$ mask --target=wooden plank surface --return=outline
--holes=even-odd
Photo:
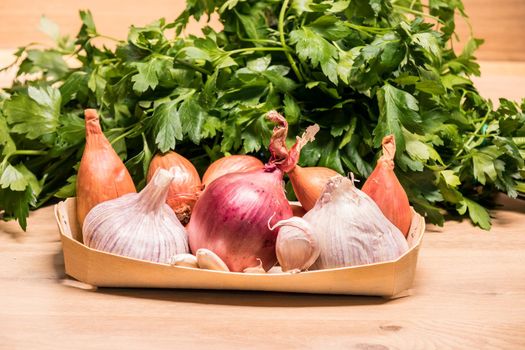
[[[98,30],[104,34],[125,39],[129,25],[144,25],[161,17],[173,19],[181,12],[185,4],[184,0],[151,0],[147,1],[129,0],[125,2],[117,1],[91,0],[53,0],[49,1],[33,0],[0,0],[0,48],[8,48],[17,47],[32,42],[50,42],[38,29],[40,16],[45,15],[57,23],[65,34],[76,35],[80,25],[78,14],[78,9],[90,9],[94,15]],[[525,0],[464,0],[465,7],[470,19],[475,36],[485,38],[486,42],[479,51],[478,58],[485,60],[525,60],[525,26],[523,25],[525,16]],[[459,36],[463,43],[470,35],[470,28],[464,20],[458,19],[457,25]],[[191,24],[190,32],[198,32],[199,24]],[[218,21],[214,19],[211,26],[219,27]],[[461,43],[455,47],[461,49]]]
[[[523,201],[503,198],[504,207],[493,212],[494,226],[490,233],[474,228],[467,222],[448,221],[444,228],[429,226],[422,246],[415,283],[408,296],[393,300],[371,297],[336,296],[274,293],[128,289],[90,289],[65,277],[59,236],[50,207],[31,213],[28,232],[22,233],[14,223],[0,223],[0,349],[77,349],[120,348],[133,349],[156,348],[198,348],[323,349],[330,348],[363,349],[517,349],[525,347],[525,246],[525,206]]]

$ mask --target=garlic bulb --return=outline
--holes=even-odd
[[[343,176],[336,176],[329,180],[321,196],[314,207],[302,217],[312,226],[318,239],[320,248],[320,254],[312,269],[322,269],[361,265],[394,260],[408,250],[408,245],[401,231],[386,218],[373,200],[367,195],[355,187],[353,181]]]
[[[94,249],[138,259],[164,263],[169,263],[171,257],[177,254],[189,252],[187,237],[185,230],[170,207],[165,203],[168,190],[173,177],[169,172],[163,169],[159,169],[152,179],[140,193],[127,194],[115,199],[104,202],[94,207],[86,216],[83,226],[83,238],[86,245]]]
[[[276,254],[283,271],[287,272],[290,271],[298,272],[308,269],[316,260],[319,256],[320,252],[318,241],[313,231],[313,227],[306,221],[298,217],[293,217],[289,219],[279,221],[272,229],[280,227],[276,242]]]

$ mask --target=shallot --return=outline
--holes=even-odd
[[[147,176],[147,181],[149,182],[158,168],[169,170],[174,177],[168,192],[166,202],[172,209],[181,223],[185,226],[188,222],[194,205],[201,189],[201,181],[198,172],[190,161],[174,151],[170,151],[164,154],[157,154],[150,163]]]
[[[127,169],[101,130],[98,113],[93,109],[86,109],[85,114],[86,136],[86,143],[78,171],[76,183],[76,192],[77,202],[76,209],[78,222],[82,225],[88,212],[98,204],[108,200],[114,199],[128,193],[134,193],[136,190],[132,179]]]
[[[373,199],[382,211],[385,216],[403,233],[405,237],[408,235],[413,215],[407,195],[394,172],[394,160],[396,149],[394,135],[389,135],[384,138],[382,142],[383,154],[379,159],[374,170],[363,185],[362,190]]]

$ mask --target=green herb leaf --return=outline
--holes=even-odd
[[[58,90],[50,86],[40,88],[29,86],[27,94],[19,94],[4,103],[4,112],[8,123],[11,127],[11,132],[21,134],[25,134],[27,138],[32,140],[40,138],[44,135],[48,135],[54,133],[58,125],[58,121],[60,113],[61,96]]]
[[[161,152],[165,153],[171,149],[175,149],[176,140],[183,140],[182,128],[177,104],[172,101],[170,102],[163,103],[156,107],[150,122],[150,128],[151,126],[155,142]]]

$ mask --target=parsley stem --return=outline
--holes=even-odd
[[[45,155],[49,152],[45,151],[35,150],[17,150],[10,153],[8,153],[0,164],[0,169],[4,169],[5,166],[10,158],[14,156],[21,155]]]
[[[173,62],[184,66],[195,70],[207,75],[211,75],[213,73],[205,69],[182,60],[176,59],[170,56],[167,57],[170,57],[175,61]]]
[[[228,51],[229,55],[246,52],[259,51],[283,51],[287,52],[291,51],[288,47],[284,48],[285,47],[252,47],[248,48],[244,48]]]
[[[276,40],[266,39],[252,39],[240,37],[239,39],[242,41],[258,43],[265,43],[275,45],[280,45],[280,42],[274,41]]]
[[[43,155],[47,154],[47,151],[35,150],[16,150],[18,151],[11,152],[9,155],[9,156],[20,155]]]
[[[289,48],[286,43],[284,35],[284,19],[289,0],[284,0],[279,15],[278,24],[278,28],[280,36],[281,45],[286,49],[288,49],[284,53],[291,66],[292,69],[300,82],[303,82],[304,80],[297,66],[290,53],[288,52]]]
[[[131,127],[131,129],[121,134],[114,139],[110,142],[112,145],[119,141],[136,132],[136,125],[140,124],[140,122]]]
[[[392,29],[390,28],[380,28],[368,27],[355,24],[348,22],[344,22],[344,26],[345,25],[350,28],[363,32],[378,34],[386,33],[388,31]]]
[[[393,7],[399,10],[416,15],[429,18],[435,20],[440,23],[443,24],[445,23],[439,18],[421,11],[419,11],[399,5],[393,4]]]
[[[467,141],[463,147],[457,152],[455,156],[456,158],[460,156],[466,149],[470,147],[470,143],[473,141],[476,136],[476,134],[478,134],[485,124],[490,114],[491,110],[489,107],[483,119],[478,125],[476,129],[469,139]]]
[[[101,34],[97,33],[98,34],[94,37],[92,38],[98,37],[96,38],[101,38],[117,42],[121,42],[125,41],[123,40],[106,35]]]

